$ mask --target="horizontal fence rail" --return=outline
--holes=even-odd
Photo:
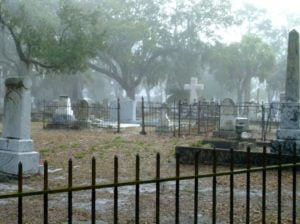
[[[217,192],[218,190],[217,177],[228,176],[230,179],[229,219],[232,224],[234,221],[234,176],[238,174],[246,174],[246,195],[245,197],[246,211],[245,223],[251,223],[250,193],[251,189],[251,174],[261,172],[262,176],[262,198],[261,211],[262,223],[266,223],[266,187],[267,171],[273,170],[277,170],[278,175],[277,182],[278,189],[277,204],[277,222],[281,224],[282,218],[282,196],[284,192],[282,190],[282,171],[287,169],[291,170],[292,176],[292,223],[296,224],[297,220],[297,171],[300,167],[300,163],[297,161],[296,148],[294,145],[293,156],[294,160],[287,164],[281,163],[281,149],[279,149],[277,165],[266,165],[267,155],[265,146],[263,149],[263,165],[255,168],[251,164],[251,150],[249,146],[247,149],[247,160],[246,167],[241,169],[234,169],[234,149],[230,149],[231,156],[230,167],[230,171],[217,172],[217,155],[216,150],[213,150],[212,167],[212,173],[206,174],[199,174],[199,153],[195,154],[194,169],[194,174],[187,176],[180,176],[180,155],[176,154],[175,177],[161,178],[160,156],[159,152],[156,157],[156,176],[154,179],[142,180],[140,176],[140,159],[139,155],[136,156],[135,173],[135,181],[119,182],[119,163],[117,155],[114,159],[114,179],[113,183],[107,184],[96,184],[96,160],[93,156],[91,163],[91,184],[83,186],[73,186],[72,182],[73,176],[73,164],[71,158],[68,163],[68,186],[65,188],[51,189],[48,180],[48,162],[44,161],[44,185],[43,190],[23,192],[23,176],[22,163],[19,163],[18,186],[18,192],[4,195],[0,195],[0,199],[18,198],[18,224],[23,223],[23,198],[32,196],[43,195],[44,207],[43,205],[44,215],[44,223],[48,223],[48,196],[51,194],[68,193],[68,223],[72,223],[73,219],[72,203],[73,192],[91,190],[91,222],[96,224],[96,189],[113,188],[113,217],[114,223],[118,223],[119,204],[118,189],[123,186],[135,186],[135,223],[139,223],[140,219],[140,186],[146,184],[155,184],[156,188],[155,199],[155,219],[156,223],[160,223],[160,190],[160,184],[164,182],[175,182],[175,212],[174,210],[175,223],[180,223],[180,182],[184,180],[194,180],[194,223],[198,223],[199,180],[205,178],[212,178],[212,219],[212,223],[217,223]]]
[[[43,128],[52,129],[56,129],[60,128],[69,129],[94,128],[104,128],[115,129],[120,130],[120,107],[119,100],[114,104],[110,105],[100,104],[83,104],[85,105],[78,104],[74,104],[71,106],[65,106],[54,104],[45,104],[43,110],[42,116]]]
[[[145,101],[143,97],[141,100],[136,102],[136,117],[135,124],[140,126],[140,134],[145,135],[152,132],[159,134],[174,136],[199,136],[199,135],[220,137],[236,135],[236,118],[241,117],[247,119],[246,130],[245,131],[251,134],[251,138],[259,139],[264,141],[273,139],[279,126],[283,103],[260,104],[252,103],[243,103],[230,106],[214,102],[209,102],[201,101],[190,104],[180,101],[175,101],[170,103],[152,102]],[[120,132],[121,123],[127,122],[122,120],[122,110],[126,110],[120,104],[119,99],[112,103],[88,103],[86,104],[74,103],[69,107],[60,105],[57,103],[44,103],[43,107],[38,114],[34,113],[32,115],[34,120],[42,119],[44,128],[71,128],[75,129],[86,128],[103,128],[114,129]],[[232,128],[229,131],[224,125],[231,115]]]

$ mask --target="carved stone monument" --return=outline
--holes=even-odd
[[[189,103],[192,104],[195,102],[198,102],[198,96],[197,92],[198,90],[202,90],[204,89],[204,85],[198,83],[198,79],[195,77],[191,77],[190,84],[185,84],[184,87],[185,90],[189,90],[190,92],[190,94]]]
[[[5,81],[6,91],[4,102],[4,117],[2,138],[0,138],[0,171],[8,174],[17,175],[18,173],[18,163],[22,161],[24,174],[34,174],[39,172],[39,153],[33,151],[33,142],[30,138],[31,120],[31,92],[30,94],[31,83],[30,79],[10,78]]]
[[[300,153],[300,129],[299,106],[299,36],[298,31],[294,30],[289,33],[288,47],[287,68],[286,75],[285,98],[284,103],[281,104],[281,116],[280,127],[277,131],[277,140],[271,142],[272,147],[272,151],[278,151],[279,145],[283,146],[282,147],[282,152],[286,154],[292,154],[293,145],[296,144],[297,152]]]
[[[55,111],[53,118],[53,124],[58,125],[68,125],[72,124],[75,120],[75,118],[74,113],[72,109],[71,102],[70,98],[67,96],[60,96],[59,99],[58,107]]]

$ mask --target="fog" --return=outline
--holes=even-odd
[[[60,95],[68,95],[74,102],[86,97],[96,102],[105,102],[114,101],[118,98],[137,100],[144,96],[147,101],[158,102],[171,102],[178,99],[188,100],[190,92],[183,87],[188,84],[194,76],[204,88],[197,90],[198,100],[219,101],[229,97],[238,103],[253,102],[258,103],[265,102],[269,103],[279,101],[280,94],[284,91],[288,32],[293,29],[300,30],[300,18],[296,13],[300,6],[299,1],[239,0],[212,1],[200,0],[187,1],[179,0],[156,0],[152,1],[144,0],[57,0],[53,1],[23,0],[0,0],[0,22],[1,26],[0,45],[0,99],[4,98],[4,81],[9,77],[29,77],[33,80],[32,101],[35,107],[42,105],[44,101],[50,102],[57,99]]]

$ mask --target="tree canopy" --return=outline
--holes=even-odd
[[[24,68],[22,72],[31,71],[33,67],[54,70],[55,72],[74,71],[82,70],[86,68],[85,60],[95,55],[95,50],[103,47],[103,31],[99,33],[99,29],[95,29],[97,15],[96,10],[92,11],[87,7],[81,7],[85,3],[80,1],[60,0],[51,1],[41,0],[2,0],[0,3],[0,21],[2,32],[5,33],[7,40],[13,43],[17,57],[21,61]]]

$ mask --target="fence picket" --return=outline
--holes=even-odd
[[[46,161],[44,161],[44,192],[45,190],[44,197],[44,224],[48,224],[48,193],[45,192],[48,191],[48,162]]]

